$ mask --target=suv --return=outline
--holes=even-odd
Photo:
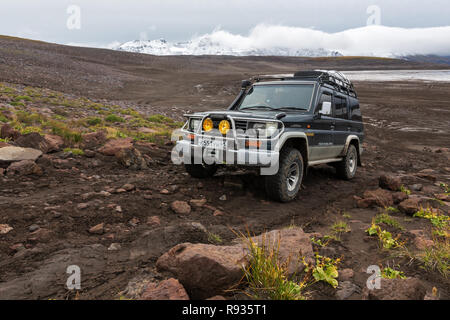
[[[278,201],[285,202],[293,200],[299,192],[303,178],[306,174],[308,167],[321,164],[328,164],[333,166],[340,177],[348,180],[353,178],[361,162],[362,144],[364,136],[362,118],[358,99],[352,83],[341,72],[316,70],[298,72],[292,75],[262,76],[242,81],[241,92],[227,110],[194,113],[185,115],[188,119],[181,130],[182,134],[177,143],[177,152],[187,171],[193,177],[204,178],[214,175],[218,165],[230,164],[257,167],[265,177],[265,185],[268,196]]]

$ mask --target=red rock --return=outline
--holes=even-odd
[[[410,215],[412,215],[417,212],[420,208],[420,198],[416,197],[412,197],[408,199],[401,202],[398,206],[399,210],[404,213]]]
[[[379,178],[379,185],[381,188],[390,190],[394,191],[398,191],[400,190],[402,185],[401,180],[399,177],[397,177],[389,175],[381,175]]]
[[[96,132],[89,133],[82,135],[82,147],[85,149],[94,149],[99,147],[106,143],[107,139],[107,136],[105,131],[101,130]]]
[[[397,204],[407,199],[408,199],[408,195],[406,193],[402,192],[396,192],[392,194],[393,199],[395,204]]]
[[[352,279],[354,275],[354,271],[352,269],[348,268],[341,270],[338,271],[338,277],[339,281],[348,281]]]
[[[394,204],[394,200],[392,195],[389,191],[379,188],[380,189],[372,190],[364,192],[363,199],[359,200],[358,201],[358,207],[365,208],[377,206],[382,207],[388,207],[393,205]]]
[[[220,210],[216,210],[213,212],[213,216],[223,216],[224,214],[224,212]]]
[[[134,170],[139,170],[146,169],[148,168],[146,160],[144,158],[140,152],[140,151],[133,147],[128,147],[130,148],[123,148],[118,151],[115,155],[117,159],[118,163],[127,168]]]
[[[63,147],[64,145],[64,141],[61,137],[56,135],[52,135],[46,134],[45,136],[44,134],[44,139],[48,147],[47,150],[47,152],[56,152],[60,151]]]
[[[10,144],[0,141],[0,148],[5,147],[12,146]]]
[[[12,163],[7,169],[7,174],[8,176],[15,175],[20,175],[18,176],[27,175],[42,175],[43,173],[42,169],[33,161],[31,160],[23,160],[21,161]]]
[[[0,138],[5,139],[9,139],[16,140],[20,135],[19,131],[18,131],[14,129],[8,124],[5,124],[1,127],[0,132]]]
[[[179,281],[171,277],[170,279],[162,281],[158,284],[150,283],[145,290],[141,298],[143,300],[189,300],[189,297],[186,291]]]
[[[7,224],[0,224],[0,234],[6,234],[13,230],[13,228]]]
[[[381,278],[381,284],[380,289],[369,290],[368,288],[364,288],[363,299],[370,300],[423,300],[426,294],[426,289],[420,280],[416,278],[398,279],[387,279]]]
[[[19,137],[14,141],[17,146],[28,148],[32,148],[40,150],[44,153],[47,153],[49,150],[49,146],[47,143],[46,139],[38,133],[37,132],[34,132],[27,134]]]
[[[131,184],[126,184],[122,186],[122,190],[123,189],[126,191],[132,191],[136,188],[135,185]]]
[[[94,226],[89,229],[89,233],[94,234],[103,234],[104,232],[104,223],[99,223],[101,224],[98,224]]]
[[[205,199],[191,199],[189,202],[189,203],[191,206],[196,208],[200,208],[206,204],[207,200]]]
[[[51,238],[52,232],[49,230],[45,228],[39,228],[39,229],[29,234],[28,241],[35,242],[39,242],[37,241],[44,242],[48,242]]]
[[[98,149],[98,152],[104,155],[111,156],[113,156],[117,154],[120,150],[130,148],[133,146],[133,139],[131,138],[122,138],[120,139],[116,139],[110,140],[102,147]]]
[[[191,212],[191,208],[189,204],[187,202],[183,201],[175,201],[171,203],[171,208],[175,213],[185,215],[190,213]]]
[[[154,226],[159,226],[161,224],[160,219],[158,216],[150,216],[152,217],[148,217],[147,221],[147,225]]]

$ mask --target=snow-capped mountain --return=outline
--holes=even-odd
[[[244,56],[306,56],[310,57],[329,56],[341,56],[340,52],[322,49],[296,49],[281,47],[264,48],[264,49],[252,47],[245,48],[233,46],[226,46],[207,37],[202,37],[190,41],[182,42],[169,42],[163,39],[155,40],[136,40],[120,44],[112,49],[123,51],[156,55],[221,55]]]

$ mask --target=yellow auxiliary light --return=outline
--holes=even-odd
[[[211,131],[213,128],[213,122],[210,118],[206,118],[203,122],[203,127],[204,131]]]
[[[222,120],[219,124],[219,131],[224,135],[226,135],[228,131],[229,131],[231,126],[230,125],[229,121],[225,120]]]

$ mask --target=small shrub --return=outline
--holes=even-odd
[[[80,156],[84,155],[84,151],[80,149],[76,148],[65,148],[63,151],[66,153],[72,153],[73,155]]]
[[[90,126],[94,126],[102,124],[102,122],[103,122],[101,118],[95,117],[94,118],[90,118],[86,120],[86,123]]]
[[[378,224],[383,223],[392,227],[402,230],[404,229],[402,225],[396,220],[392,217],[390,216],[386,213],[380,213],[382,214],[378,214],[375,218],[375,223]]]
[[[208,241],[213,244],[219,244],[223,242],[222,238],[218,235],[213,233],[208,232]]]
[[[384,249],[399,248],[403,247],[403,243],[400,243],[398,240],[399,237],[395,238],[393,238],[391,233],[385,230],[382,230],[373,220],[371,226],[365,231],[371,236],[377,236],[381,245]]]
[[[170,118],[160,114],[155,114],[157,115],[152,115],[147,118],[148,121],[156,123],[169,123],[169,124],[174,122],[174,120]]]
[[[329,284],[334,288],[338,287],[338,280],[337,282],[338,274],[338,265],[341,259],[334,259],[327,257],[320,256],[319,254],[316,254],[316,263],[312,270],[312,274],[316,282],[317,281],[323,281]],[[308,272],[308,267],[307,270]]]
[[[389,267],[384,267],[381,272],[381,276],[382,278],[391,279],[405,279],[406,277],[404,274],[404,272],[397,270],[394,269]]]
[[[6,123],[9,122],[9,119],[4,116],[5,115],[0,114],[0,122]]]
[[[125,120],[121,117],[114,114],[111,114],[104,118],[108,122],[124,122]]]
[[[403,185],[400,187],[400,191],[404,193],[409,196],[411,193],[412,192]]]
[[[450,217],[446,215],[442,214],[440,214],[439,210],[430,208],[423,208],[423,207],[412,216],[414,217],[418,217],[427,219],[431,222],[433,226],[441,230],[449,228]]]
[[[448,238],[443,240],[435,239],[434,245],[424,250],[416,256],[422,263],[425,269],[430,270],[436,270],[446,278],[448,278],[449,274],[450,254],[450,244]]]

